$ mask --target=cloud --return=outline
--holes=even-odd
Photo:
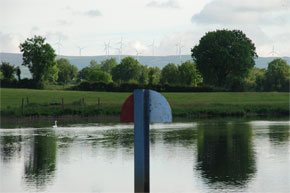
[[[95,9],[96,10],[90,10],[84,13],[84,15],[86,15],[93,18],[93,17],[97,17],[102,16],[101,12],[99,10]]]
[[[167,0],[169,1],[161,2],[153,1],[149,2],[146,6],[148,7],[157,8],[170,8],[179,9],[180,7],[178,3],[176,1],[172,0]]]
[[[19,53],[20,51],[19,46],[21,41],[19,35],[11,34],[4,33],[0,32],[0,52],[6,52]]]
[[[195,23],[206,24],[249,24],[280,25],[284,25],[290,22],[289,15],[289,0],[263,0],[263,3],[259,0],[237,0],[233,1],[223,0],[214,0],[207,4],[201,11],[201,12],[192,16],[191,21]]]

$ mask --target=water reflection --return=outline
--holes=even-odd
[[[47,183],[50,183],[53,178],[56,167],[56,162],[57,144],[56,146],[57,139],[54,132],[52,131],[47,132],[43,131],[38,131],[36,130],[33,136],[30,141],[30,147],[28,151],[28,159],[25,160],[24,177],[25,182],[29,186],[34,186],[38,189],[41,189],[45,187]]]
[[[9,161],[13,156],[20,153],[21,151],[21,145],[22,139],[20,135],[13,136],[7,135],[5,136],[0,136],[0,147],[1,157],[5,163],[6,162]]]
[[[282,126],[278,126],[278,127],[274,125],[270,125],[272,126],[269,126],[269,134],[270,142],[272,142],[274,144],[282,144],[288,141],[289,141],[289,135],[290,137],[289,130],[290,132],[289,126],[286,125]]]
[[[214,125],[206,124],[201,124],[198,128],[197,157],[198,161],[196,169],[200,171],[203,178],[211,184],[220,183],[227,185],[244,186],[254,174],[256,170],[255,158],[252,143],[252,131],[250,127],[244,124],[240,125],[233,125],[225,123],[219,123]]]
[[[205,121],[205,122],[182,124],[160,124],[153,125],[150,131],[151,149],[152,189],[158,192],[264,192],[260,185],[267,186],[266,190],[270,188],[284,191],[289,189],[289,172],[289,123],[271,122]],[[134,187],[133,180],[134,160],[133,156],[134,150],[134,132],[133,125],[92,125],[68,127],[54,129],[50,128],[42,129],[0,130],[0,192],[51,191],[62,192],[66,191],[99,192],[118,192],[119,188],[125,192],[132,192]],[[274,175],[277,181],[273,182]],[[74,178],[71,174],[77,174]]]

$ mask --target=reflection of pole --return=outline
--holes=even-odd
[[[135,192],[150,192],[149,170],[150,172],[149,165],[149,109],[149,90],[143,90],[137,89],[139,90],[134,90],[134,160],[135,166],[134,164],[135,180]]]

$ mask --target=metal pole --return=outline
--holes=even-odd
[[[134,164],[135,186],[135,192],[150,192],[150,183],[149,179],[150,175],[149,174],[150,169],[149,160],[150,162],[149,155],[149,135],[150,137],[149,128],[149,90],[143,90],[137,89],[139,90],[134,90]]]

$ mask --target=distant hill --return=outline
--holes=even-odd
[[[173,55],[171,56],[139,56],[139,61],[141,64],[149,66],[149,67],[156,66],[160,68],[163,68],[166,64],[171,63],[180,64],[180,57],[178,56]],[[57,59],[61,58],[65,58],[69,60],[71,64],[76,66],[79,70],[87,66],[89,66],[91,60],[95,60],[99,63],[104,60],[110,58],[116,58],[118,62],[119,57],[115,55],[110,55],[109,57],[103,56],[65,56],[59,55],[61,56],[57,56]],[[0,53],[0,59],[1,63],[3,61],[8,62],[13,65],[22,67],[21,68],[22,74],[22,78],[27,77],[31,77],[30,73],[27,67],[21,66],[22,62],[22,54],[14,53]],[[256,67],[261,68],[267,68],[269,62],[270,62],[276,57],[260,57],[256,59],[255,58]],[[181,61],[192,60],[191,56],[189,55],[182,55],[181,57]],[[281,57],[286,60],[289,65],[290,63],[290,57]],[[123,58],[129,55],[123,55],[122,58]],[[135,57],[137,56],[133,56],[131,57]]]

